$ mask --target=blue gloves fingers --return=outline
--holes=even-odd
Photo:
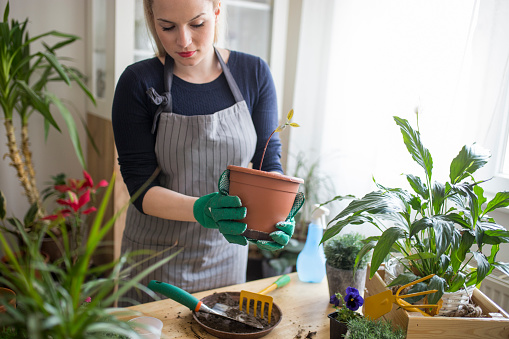
[[[195,203],[193,207],[193,214],[197,221],[203,226],[207,228],[217,228],[229,242],[243,245],[247,245],[247,240],[244,236],[240,236],[248,226],[244,223],[236,221],[242,219],[246,216],[247,210],[242,205],[239,197],[235,196],[229,196],[216,192],[199,198]]]

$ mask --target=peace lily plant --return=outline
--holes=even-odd
[[[436,275],[427,283],[417,283],[410,293],[422,290],[439,290],[428,297],[428,304],[436,304],[445,292],[453,292],[472,285],[477,285],[496,268],[509,275],[509,264],[497,261],[496,257],[501,244],[509,242],[509,232],[487,214],[509,205],[509,191],[499,192],[489,202],[481,185],[484,181],[475,180],[473,174],[487,163],[491,153],[475,144],[464,146],[450,164],[449,180],[445,182],[432,181],[433,160],[429,151],[422,145],[420,132],[413,129],[405,118],[394,117],[394,121],[400,128],[406,148],[414,160],[424,171],[424,177],[405,173],[410,189],[385,187],[375,181],[377,189],[352,202],[329,222],[330,227],[324,232],[322,242],[331,238],[342,230],[346,225],[372,224],[380,231],[381,235],[369,237],[356,259],[356,267],[369,251],[373,249],[369,277],[373,277],[388,255],[395,256],[405,268],[405,272],[395,279],[391,285],[402,285],[434,273]],[[346,197],[338,196],[332,200],[341,200]]]

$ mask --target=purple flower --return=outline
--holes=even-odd
[[[336,307],[339,306],[340,302],[340,300],[336,297],[338,296],[334,295],[330,297],[330,304],[332,304]]]
[[[346,290],[346,294],[344,298],[345,303],[347,308],[353,311],[355,311],[360,308],[359,307],[363,305],[364,300],[363,299],[359,294],[359,292],[356,288],[350,287],[349,286]]]

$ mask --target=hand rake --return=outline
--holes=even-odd
[[[415,293],[400,296],[399,293],[406,288],[428,279],[432,278],[435,275],[433,274],[427,276],[400,287],[394,295],[393,295],[391,290],[387,290],[369,297],[364,300],[364,315],[372,319],[376,319],[391,311],[394,303],[395,303],[402,308],[408,311],[421,313],[425,316],[432,316],[418,308],[430,308],[439,309],[441,305],[430,305],[430,304],[414,305],[410,304],[401,298],[406,298],[429,294],[437,292],[437,290],[431,290]]]
[[[267,309],[268,322],[270,325],[271,320],[273,301],[272,296],[265,295],[268,293],[287,284],[291,280],[288,275],[284,275],[279,278],[273,283],[264,289],[256,293],[243,290],[240,292],[239,305],[239,309],[242,311],[244,304],[246,308],[245,312],[249,314],[251,306],[251,301],[253,301],[253,314],[256,318],[259,302],[260,304],[259,317],[264,319],[266,305],[268,310]],[[245,305],[244,300],[246,300]]]

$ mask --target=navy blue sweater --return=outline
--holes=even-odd
[[[121,173],[131,196],[148,180],[158,165],[155,153],[155,134],[151,133],[154,115],[158,107],[151,101],[146,92],[149,88],[153,88],[161,95],[164,91],[163,65],[158,58],[152,58],[129,65],[120,77],[116,87],[112,110],[112,122]],[[232,50],[227,63],[250,111],[257,135],[257,146],[252,162],[254,168],[258,168],[266,141],[271,133],[278,125],[277,102],[275,88],[269,67],[261,58]],[[192,84],[174,76],[171,91],[174,113],[188,115],[211,114],[234,105],[235,100],[223,73],[212,82],[203,84]],[[263,170],[282,172],[281,161],[281,144],[277,132],[271,139],[263,163]],[[154,186],[160,186],[156,179],[133,204],[142,213],[142,201],[147,190]]]

